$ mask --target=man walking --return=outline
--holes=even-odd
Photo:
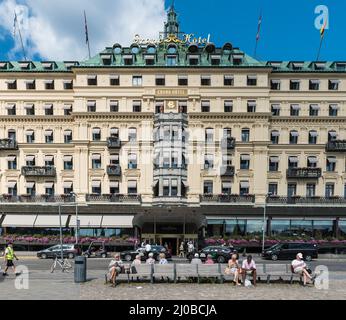
[[[11,267],[15,275],[17,275],[16,272],[15,266],[13,262],[14,259],[19,260],[15,254],[11,243],[9,243],[6,248],[4,258],[5,256],[5,265],[6,265],[5,269],[3,273],[3,276],[7,276],[8,275],[7,272],[9,267]]]

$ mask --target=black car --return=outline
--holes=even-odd
[[[199,254],[200,259],[204,262],[209,254],[212,256],[213,260],[219,263],[224,263],[230,260],[232,255],[233,254],[237,254],[237,259],[238,257],[237,251],[232,247],[228,246],[208,246],[198,252]],[[191,261],[194,257],[195,253],[191,253],[186,257]]]
[[[59,258],[61,255],[61,247],[60,245],[56,245],[48,248],[37,252],[37,257],[41,259],[46,259],[51,258],[55,259],[57,255]],[[65,244],[62,246],[63,252],[63,257],[66,258],[72,259],[77,255],[79,254],[80,250],[80,249],[77,245],[71,244]]]
[[[148,258],[147,255],[145,248],[138,248],[137,250],[121,252],[121,260],[127,261],[129,262],[134,260],[137,255],[141,255],[141,260],[144,261]],[[159,255],[160,253],[164,253],[166,257],[167,260],[170,260],[172,257],[170,253],[162,246],[158,245],[152,245],[151,247],[151,251],[154,255],[153,258],[158,261],[159,259]]]
[[[304,260],[309,261],[313,259],[318,259],[318,249],[317,245],[312,243],[307,243],[291,242],[289,243],[279,243],[267,249],[265,249],[262,255],[264,259],[270,259],[274,261],[279,260],[291,260],[295,259],[298,253],[302,253]]]

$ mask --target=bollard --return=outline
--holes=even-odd
[[[76,256],[75,258],[74,277],[74,282],[77,283],[82,283],[86,282],[87,276],[87,261],[85,256]]]

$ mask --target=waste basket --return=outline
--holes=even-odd
[[[74,276],[74,282],[77,283],[81,283],[86,282],[87,270],[87,266],[86,257],[82,256],[77,256],[75,257]]]

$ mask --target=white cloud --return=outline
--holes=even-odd
[[[115,42],[124,45],[129,45],[135,34],[138,33],[147,38],[158,38],[158,33],[162,30],[165,19],[164,0],[61,0],[57,1],[39,0],[0,0],[0,26],[8,34],[13,33],[13,24],[14,10],[17,14],[26,48],[29,58],[39,54],[43,59],[60,60],[69,60],[76,59],[81,60],[87,58],[87,48],[85,42],[85,35],[83,10],[86,10],[88,21],[89,36],[92,54],[100,52],[107,46],[112,46]],[[9,55],[20,54],[21,50],[20,42],[17,35],[15,45]]]

